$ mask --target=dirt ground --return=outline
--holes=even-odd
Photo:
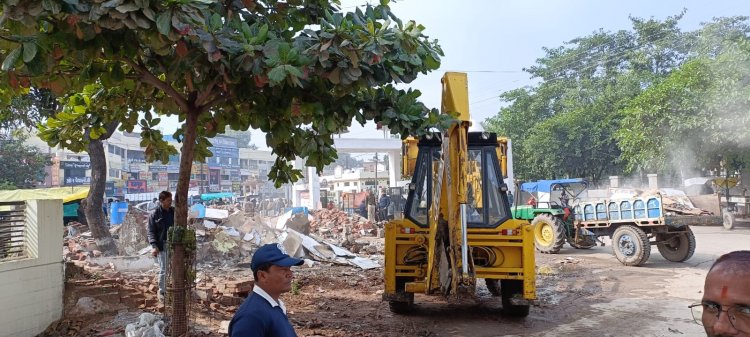
[[[694,257],[685,263],[671,263],[662,258],[654,247],[650,261],[642,267],[625,267],[613,258],[610,245],[580,251],[568,247],[556,255],[537,254],[537,292],[540,302],[526,318],[511,318],[502,316],[500,300],[491,296],[480,280],[475,298],[456,302],[437,297],[416,295],[416,311],[408,315],[394,315],[382,300],[382,268],[366,271],[346,266],[320,265],[297,268],[295,291],[282,297],[288,308],[290,319],[299,336],[592,336],[704,336],[703,328],[692,322],[688,305],[699,300],[706,271],[716,257],[731,250],[748,249],[750,238],[750,228],[741,228],[728,232],[716,227],[695,228],[698,248]],[[136,321],[139,313],[159,311],[158,307],[122,307],[108,314],[75,317],[66,312],[65,324],[78,326],[76,331],[69,329],[64,333],[51,333],[44,336],[124,336],[123,325]],[[226,336],[220,332],[222,321],[231,320],[234,308],[221,306],[195,305],[193,331],[194,336]],[[240,280],[251,278],[249,270],[242,268],[205,272],[216,278],[232,278]]]

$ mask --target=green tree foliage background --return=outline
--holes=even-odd
[[[516,177],[523,180],[581,177],[600,182],[609,175],[639,175],[655,173],[682,179],[691,173],[715,171],[723,158],[739,169],[746,161],[750,143],[746,130],[750,127],[750,43],[747,17],[718,18],[703,24],[697,31],[682,32],[677,25],[684,12],[663,20],[631,18],[632,29],[613,32],[597,31],[587,36],[574,39],[557,48],[545,48],[546,55],[524,70],[540,82],[536,85],[504,92],[499,98],[506,104],[497,115],[485,121],[489,129],[510,137],[513,142]]]
[[[39,181],[43,181],[46,176],[45,167],[51,164],[49,158],[46,154],[40,152],[37,147],[31,146],[25,144],[26,137],[20,132],[14,132],[12,133],[0,133],[0,173],[0,189],[8,189],[33,188]]]

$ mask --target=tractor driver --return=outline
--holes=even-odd
[[[568,194],[564,188],[562,191],[562,193],[560,198],[561,202],[561,206],[564,208],[569,208],[569,201],[570,199]]]

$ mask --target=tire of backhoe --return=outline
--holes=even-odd
[[[501,296],[501,290],[500,280],[494,279],[483,279],[485,280],[485,284],[492,295],[496,297]]]
[[[640,266],[646,262],[650,256],[651,248],[649,240],[645,232],[641,229],[635,226],[629,225],[623,225],[616,229],[612,237],[612,243],[613,251],[616,257],[623,265],[630,266]],[[634,250],[631,252],[626,252],[630,249]]]
[[[674,262],[684,262],[692,257],[696,248],[696,242],[695,237],[691,229],[689,227],[686,232],[669,234],[665,234],[674,237],[671,241],[659,243],[657,245],[658,250],[663,257],[669,261]],[[662,236],[658,238],[661,241],[666,238]]]
[[[723,222],[723,227],[727,230],[732,230],[734,226],[736,221],[735,216],[734,214],[730,212],[726,209],[724,209],[722,218]]]
[[[566,238],[564,224],[559,218],[551,216],[550,214],[539,214],[531,221],[534,231],[534,240],[537,251],[548,254],[554,254],[558,253],[565,243]],[[549,227],[552,232],[553,236],[549,243],[545,244],[542,234],[545,227]]]
[[[500,280],[500,287],[503,310],[504,315],[516,317],[525,317],[529,315],[530,305],[515,305],[511,304],[511,299],[515,296],[523,295],[523,280]]]

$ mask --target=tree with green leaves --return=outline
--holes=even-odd
[[[747,23],[747,17],[715,19],[693,34],[695,54],[666,77],[645,90],[631,101],[623,111],[623,126],[616,135],[621,148],[627,172],[639,171],[664,172],[684,178],[685,171],[694,172],[705,169],[722,170],[720,162],[732,163],[732,170],[739,168],[750,153],[750,138],[746,131],[750,126],[750,69],[750,27]]]
[[[612,32],[597,31],[588,36],[576,38],[557,48],[544,48],[546,55],[525,70],[541,82],[536,86],[517,89],[501,94],[500,99],[511,104],[500,110],[499,114],[487,121],[487,128],[510,137],[513,141],[516,176],[523,180],[577,177],[599,180],[608,175],[622,173],[622,151],[615,135],[621,128],[622,110],[647,87],[663,78],[680,65],[691,49],[685,35],[676,26],[684,12],[663,20],[631,18],[633,30]]]
[[[17,95],[8,96],[5,101],[0,104],[0,129],[8,130],[25,129],[31,129],[54,114],[58,107],[55,95],[49,89],[29,88],[27,92]]]
[[[49,157],[43,153],[36,147],[25,144],[26,137],[21,132],[14,132],[10,133],[0,133],[0,173],[0,189],[16,189],[31,188],[35,187],[37,183],[44,180],[46,176],[45,167],[50,164]]]
[[[184,228],[187,220],[187,194],[192,163],[210,156],[210,138],[224,131],[227,124],[234,130],[258,129],[266,133],[266,143],[278,157],[268,177],[278,184],[298,179],[302,174],[289,163],[297,157],[306,158],[306,165],[321,169],[336,158],[332,137],[350,126],[353,120],[362,123],[372,120],[405,137],[410,134],[419,135],[431,126],[446,126],[450,118],[420,104],[418,91],[397,89],[393,84],[412,81],[418,74],[437,69],[442,52],[436,42],[428,40],[421,25],[402,21],[391,12],[387,1],[350,13],[340,12],[338,1],[316,0],[165,0],[54,0],[32,1],[4,0],[0,34],[0,48],[5,52],[1,69],[7,73],[0,86],[6,89],[3,100],[29,86],[52,89],[61,97],[79,94],[86,85],[99,84],[108,90],[116,86],[139,97],[144,103],[129,108],[164,115],[176,115],[183,124],[172,136],[182,143],[176,197],[176,226]],[[127,131],[139,123],[146,159],[166,161],[173,150],[155,127],[159,120],[148,114],[139,121],[131,112],[120,127]],[[186,331],[183,320],[186,308],[184,294],[176,293],[174,300],[173,334],[180,335]],[[185,275],[184,247],[176,243],[172,257],[172,275]],[[182,277],[175,277],[174,287],[181,290],[187,281]],[[90,116],[103,117],[109,112],[90,109]],[[106,100],[100,104],[111,106]]]
[[[103,208],[103,203],[107,174],[107,165],[103,141],[109,139],[123,120],[134,120],[143,108],[139,89],[145,85],[128,80],[123,86],[104,87],[100,82],[84,86],[81,92],[67,96],[61,111],[39,124],[39,137],[50,145],[68,149],[74,152],[87,152],[91,163],[91,179],[89,192],[87,196],[84,210],[89,227],[99,249],[106,254],[116,254],[117,248],[108,229]],[[170,149],[172,154],[176,154],[176,150]]]

